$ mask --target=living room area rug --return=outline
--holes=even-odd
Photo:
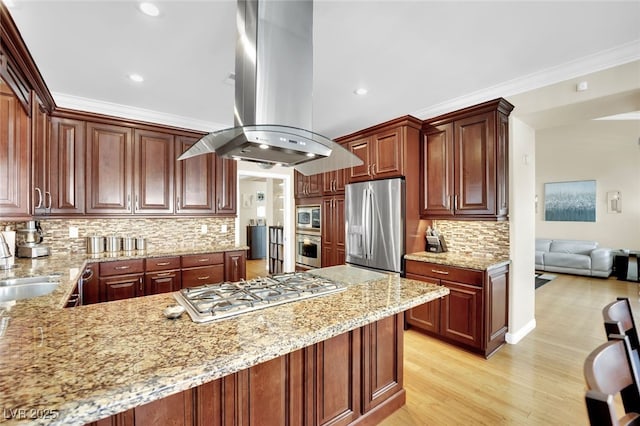
[[[556,278],[556,275],[544,273],[536,272],[535,275],[535,289],[537,289],[542,286],[546,284]]]

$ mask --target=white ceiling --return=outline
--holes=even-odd
[[[606,114],[640,110],[640,1],[469,1],[316,1],[314,5],[314,71],[313,130],[333,138],[406,114],[425,118],[503,95],[513,101],[518,112],[537,127],[559,124],[557,115],[573,103],[591,103],[590,114],[598,114],[597,99],[607,98]],[[55,1],[14,0],[10,11],[58,106],[93,111],[204,130],[213,130],[233,125],[233,86],[224,81],[234,69],[236,1],[157,1],[161,14],[156,19],[141,14],[135,1]],[[589,92],[575,92],[575,80],[594,72],[606,72],[605,84],[616,86],[611,89],[590,85]],[[126,77],[134,72],[145,76],[145,83],[135,84]],[[361,85],[370,91],[366,96],[356,96],[352,92]],[[586,113],[572,114],[567,119],[585,118]],[[545,111],[553,113],[551,125],[545,117]],[[539,102],[543,95],[549,102]]]

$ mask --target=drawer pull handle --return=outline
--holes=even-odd
[[[164,273],[159,273],[155,275],[158,277],[164,277],[172,275],[172,273],[171,272],[168,272]]]
[[[170,264],[170,262],[160,262],[156,263],[156,266],[165,266]]]
[[[131,267],[129,266],[117,266],[113,268],[117,270],[123,270],[128,269]]]
[[[197,260],[199,261],[197,262],[206,262],[210,260],[209,258],[202,258]]]
[[[431,271],[434,273],[445,275],[447,275],[450,273],[447,271],[432,269]]]
[[[210,278],[210,276],[202,276],[204,277],[199,277],[196,279],[201,280],[205,280]]]

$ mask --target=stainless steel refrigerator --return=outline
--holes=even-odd
[[[405,179],[397,178],[349,184],[345,187],[346,262],[350,264],[387,271],[401,273],[402,269],[405,246],[404,238],[405,234]]]

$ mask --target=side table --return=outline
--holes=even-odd
[[[622,280],[638,282],[639,281],[638,258],[640,255],[640,251],[623,250],[619,250],[612,253],[614,256],[614,266],[615,274],[618,280]]]

